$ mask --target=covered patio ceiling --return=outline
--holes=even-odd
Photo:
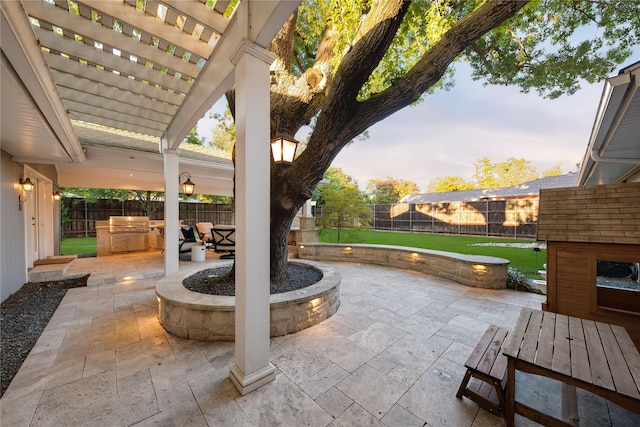
[[[2,148],[18,162],[52,164],[56,165],[59,186],[160,190],[164,189],[163,150],[180,148],[180,171],[189,172],[197,186],[196,193],[230,195],[232,190],[233,165],[228,155],[213,149],[180,144],[191,128],[234,83],[235,77],[231,57],[244,39],[266,48],[299,2],[285,1],[255,1],[239,2],[204,0],[82,0],[11,0],[2,2],[2,76]],[[247,13],[236,13],[244,7]]]
[[[632,175],[640,171],[640,61],[620,70],[618,75],[608,78],[605,82],[604,88],[594,125],[582,165],[577,185],[596,185],[623,182]]]

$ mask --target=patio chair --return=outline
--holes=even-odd
[[[225,254],[220,256],[221,259],[235,258],[235,225],[218,225],[211,228],[211,233],[213,237],[213,243],[214,251],[217,253],[225,252]]]
[[[181,226],[179,229],[179,255],[185,253],[191,253],[191,248],[194,246],[203,244],[195,236],[195,230],[188,226]]]
[[[213,244],[213,238],[211,232],[211,230],[214,226],[212,222],[200,222],[195,225],[201,240],[208,244],[210,243]],[[212,245],[208,245],[208,247],[212,247]]]

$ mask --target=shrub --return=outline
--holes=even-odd
[[[509,289],[520,290],[526,290],[526,279],[523,273],[517,269],[512,267],[508,267],[507,272],[507,286]]]
[[[541,294],[542,292],[536,287],[531,285],[527,280],[525,275],[517,269],[512,267],[507,267],[507,288],[516,290]]]

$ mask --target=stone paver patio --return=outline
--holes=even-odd
[[[544,296],[507,290],[480,290],[422,274],[378,267],[338,263],[329,263],[343,275],[339,313],[322,323],[295,334],[271,339],[271,360],[279,372],[275,381],[243,397],[237,392],[228,377],[235,344],[227,342],[209,343],[174,337],[159,326],[154,288],[161,258],[154,254],[143,257],[110,257],[76,260],[73,269],[93,272],[88,288],[71,288],[2,399],[0,424],[8,426],[323,426],[503,426],[504,421],[467,400],[454,397],[465,371],[464,362],[489,323],[511,328],[522,306],[539,309]],[[579,392],[580,425],[640,425],[640,419],[598,397]],[[518,377],[531,385],[529,400],[559,411],[559,386],[543,379]],[[202,269],[219,261],[209,256]],[[517,425],[534,425],[526,419],[517,418]]]

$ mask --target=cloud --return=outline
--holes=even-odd
[[[510,157],[528,159],[540,173],[560,163],[564,172],[574,171],[576,163],[582,160],[587,145],[602,90],[602,84],[586,85],[577,94],[553,100],[543,99],[535,93],[522,94],[514,87],[483,86],[481,82],[472,80],[459,69],[455,88],[448,92],[441,91],[427,96],[422,104],[404,109],[371,127],[369,131],[370,139],[356,142],[345,148],[334,161],[333,166],[342,168],[345,173],[354,176],[363,189],[369,179],[390,177],[415,181],[423,191],[432,179],[447,176],[459,176],[466,180],[472,180],[475,160],[486,156],[493,162],[503,161]]]

